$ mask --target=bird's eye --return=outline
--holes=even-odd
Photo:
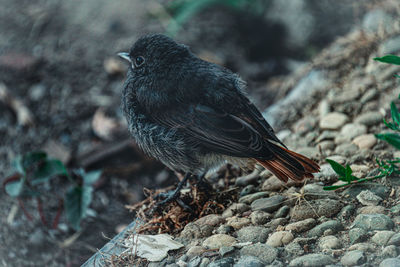
[[[144,57],[140,56],[138,56],[135,58],[134,65],[135,63],[135,67],[139,67],[144,64],[145,60]]]

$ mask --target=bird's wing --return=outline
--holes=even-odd
[[[273,129],[269,124],[264,118],[261,113],[256,107],[256,106],[247,99],[243,99],[242,103],[246,103],[240,108],[234,114],[251,125],[266,139],[273,142],[277,143],[286,148],[286,147],[276,136]]]
[[[251,157],[268,159],[274,157],[266,145],[265,140],[256,129],[247,122],[239,117],[208,106],[197,104],[199,105],[191,105],[184,108],[178,108],[157,114],[152,114],[153,119],[158,123],[171,128],[178,128],[186,134],[192,137],[196,143],[205,147],[211,151],[233,156],[242,157]]]

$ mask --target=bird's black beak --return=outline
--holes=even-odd
[[[131,63],[132,63],[132,62],[129,56],[129,53],[124,52],[120,52],[119,54],[118,52],[118,56],[126,60]]]

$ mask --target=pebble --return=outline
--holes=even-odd
[[[342,230],[343,230],[343,225],[338,221],[334,220],[330,220],[322,223],[319,225],[318,225],[309,231],[308,234],[309,237],[320,236],[327,230],[329,229],[332,230],[332,234],[336,233]]]
[[[199,266],[200,267],[205,267],[209,266],[210,260],[211,259],[204,257],[206,258],[202,258],[202,260]]]
[[[331,112],[322,117],[319,123],[319,127],[323,130],[337,130],[341,128],[348,120],[348,118],[346,114],[335,112]]]
[[[262,260],[265,264],[269,264],[273,262],[277,257],[278,253],[277,249],[270,246],[266,244],[257,243],[247,246],[243,247],[240,251],[240,255],[243,256],[254,256]]]
[[[359,147],[361,149],[371,149],[377,142],[377,138],[372,134],[363,134],[365,135],[356,136],[358,137],[354,138],[353,143]]]
[[[355,219],[353,223],[352,227],[358,227],[368,231],[379,230],[389,230],[393,228],[394,224],[390,217],[387,216],[383,214],[359,214]]]
[[[339,218],[347,219],[354,214],[355,210],[355,207],[353,205],[349,204],[342,208],[338,215]]]
[[[393,235],[396,233],[392,231],[378,231],[371,239],[371,241],[378,245],[383,246],[385,246]]]
[[[369,190],[363,190],[357,195],[357,199],[362,205],[369,206],[375,206],[379,204],[382,200],[382,198],[376,195]]]
[[[379,267],[399,267],[400,265],[400,259],[396,258],[388,258],[384,260],[380,263]]]
[[[223,257],[228,254],[234,251],[235,249],[235,248],[231,246],[227,247],[223,246],[224,247],[220,247],[219,250],[219,254]]]
[[[302,135],[313,130],[317,122],[317,119],[314,117],[310,116],[306,116],[297,121],[294,125],[294,132],[298,133],[298,134]]]
[[[250,224],[251,222],[249,218],[241,217],[243,218],[241,218],[234,216],[235,217],[227,218],[227,225],[233,227],[235,229],[239,229]]]
[[[327,140],[325,140],[320,142],[319,141],[318,146],[321,147],[321,150],[326,152],[328,150],[333,150],[335,147],[335,143],[333,141]]]
[[[281,206],[283,202],[286,198],[284,196],[278,195],[276,195],[268,198],[264,198],[258,199],[252,202],[251,205],[251,209],[254,211],[259,210],[267,212],[273,212],[277,210]]]
[[[369,242],[364,242],[366,243],[357,243],[353,245],[352,245],[347,249],[350,251],[354,250],[358,250],[366,252],[375,252],[377,250],[376,245],[373,244]]]
[[[197,256],[200,256],[204,251],[205,253],[205,249],[201,246],[192,246],[194,247],[190,247],[186,253],[186,255],[190,258]]]
[[[394,245],[388,245],[390,246],[386,246],[382,251],[382,256],[385,257],[397,257],[398,255],[398,251],[396,246]]]
[[[342,205],[340,201],[331,199],[317,199],[315,200],[311,200],[306,202],[304,201],[292,208],[290,214],[291,218],[295,221],[302,220],[309,218],[317,218],[323,216],[327,217],[331,217],[337,214],[341,209]]]
[[[350,251],[348,252],[342,257],[341,262],[344,266],[353,266],[360,265],[366,262],[366,258],[363,251],[353,250],[355,251]]]
[[[282,218],[287,216],[290,210],[290,207],[286,205],[278,209],[279,210],[275,213],[274,218]]]
[[[288,187],[289,187],[296,184],[296,182],[290,179],[287,184],[285,184],[275,176],[274,175],[272,176],[266,180],[264,182],[261,187],[261,190],[266,191],[277,191],[283,188]],[[269,195],[270,194],[266,194],[264,197]],[[263,192],[266,193],[268,192]]]
[[[329,164],[324,164],[320,165],[320,172],[314,174],[315,178],[321,181],[336,181],[338,176],[336,173]],[[330,159],[331,159],[331,157],[327,157]]]
[[[305,156],[312,159],[317,159],[319,156],[319,152],[320,154],[318,147],[315,146],[311,147],[307,146],[305,147],[301,147],[296,150],[296,152]]]
[[[285,230],[290,231],[297,233],[301,233],[302,232],[307,231],[316,225],[317,221],[313,218],[309,218],[304,220],[288,224],[285,228]]]
[[[242,197],[239,199],[239,203],[251,204],[254,201],[258,199],[268,197],[269,195],[269,193],[267,192],[259,192],[251,194]]]
[[[224,225],[220,225],[216,230],[215,233],[222,234],[228,234],[234,231],[234,228],[231,226],[223,224]]]
[[[352,139],[356,137],[367,133],[367,128],[365,125],[356,123],[348,123],[341,128],[340,134],[339,136],[345,140],[347,141],[351,141]]]
[[[246,175],[236,178],[235,183],[235,185],[239,186],[243,186],[248,185],[254,183],[260,178],[259,173],[260,175],[260,171],[257,169],[254,170],[254,171]]]
[[[200,258],[202,257],[197,256],[193,258],[188,262],[187,267],[198,267],[200,264],[202,259]]]
[[[267,244],[273,247],[279,247],[287,244],[291,242],[294,238],[293,234],[291,232],[287,231],[277,231],[279,232],[274,232],[268,239],[266,243]]]
[[[225,257],[227,258],[223,258],[210,263],[208,266],[209,267],[231,267],[234,263],[234,259],[230,257]]]
[[[306,254],[308,255],[301,256],[292,260],[289,265],[289,266],[293,267],[302,266],[306,267],[317,266],[324,266],[332,264],[336,263],[335,262],[335,261],[331,256],[323,254]]]
[[[273,216],[269,213],[259,210],[255,211],[253,211],[250,215],[251,223],[257,225],[259,225],[267,223],[272,217]]]
[[[366,112],[356,117],[354,121],[357,123],[364,124],[364,125],[369,126],[375,125],[379,123],[382,123],[382,115],[380,112],[372,111],[368,111],[370,112]]]
[[[336,147],[334,152],[336,153],[344,156],[347,157],[354,155],[358,151],[358,147],[354,144],[350,143],[346,143],[339,145]]]
[[[242,266],[251,267],[264,267],[265,265],[261,260],[256,257],[252,256],[244,256],[240,257],[238,262],[232,266],[235,267],[244,267]]]
[[[337,249],[341,248],[341,244],[338,238],[332,235],[322,237],[319,241],[319,246],[322,250],[327,249]]]
[[[298,242],[294,242],[294,241],[285,246],[285,250],[289,255],[296,256],[300,256],[305,254],[304,249]]]
[[[346,189],[343,191],[343,195],[348,195],[353,198],[357,198],[356,197],[360,192],[365,190],[369,190],[375,194],[383,199],[386,199],[389,195],[390,191],[388,187],[376,182],[367,182],[365,183],[359,184],[356,186],[350,187]]]
[[[361,98],[360,100],[362,104],[364,104],[371,100],[375,99],[378,95],[378,90],[374,88],[372,89],[370,89],[365,93],[364,94]]]
[[[400,215],[400,204],[399,204],[397,205],[396,205],[390,208],[390,212],[395,215]]]
[[[248,185],[242,189],[240,193],[240,197],[242,197],[250,194],[255,192],[256,190],[255,186],[252,184],[250,184]]]
[[[360,228],[352,228],[354,229],[350,229],[348,234],[349,236],[350,243],[353,244],[361,242],[366,241],[368,237],[367,233],[364,229]]]
[[[387,244],[389,245],[393,245],[400,246],[400,233],[397,233],[391,237]]]
[[[246,211],[250,210],[250,206],[247,205],[243,203],[233,203],[222,213],[222,217],[225,218],[231,217],[237,214],[241,214]]]
[[[223,246],[230,246],[236,243],[236,239],[233,237],[229,235],[223,234],[216,234],[209,237],[203,241],[202,246],[209,249],[218,249]]]
[[[328,101],[324,99],[319,103],[318,109],[320,118],[321,117],[323,117],[327,115],[330,111],[330,106]]]
[[[384,214],[386,213],[385,208],[386,207],[380,206],[366,206],[358,209],[358,213],[361,214]]]
[[[259,242],[263,243],[267,240],[270,230],[267,228],[259,226],[248,226],[242,228],[238,231],[237,232],[237,237],[240,242],[250,242],[255,243]]]

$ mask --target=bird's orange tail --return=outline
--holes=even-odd
[[[292,151],[276,145],[272,145],[271,148],[272,152],[275,154],[275,158],[270,160],[254,159],[265,168],[272,172],[276,177],[285,182],[287,182],[289,178],[296,181],[301,181],[307,178],[314,178],[312,173],[316,173],[320,171],[320,167],[312,160],[302,155]]]

